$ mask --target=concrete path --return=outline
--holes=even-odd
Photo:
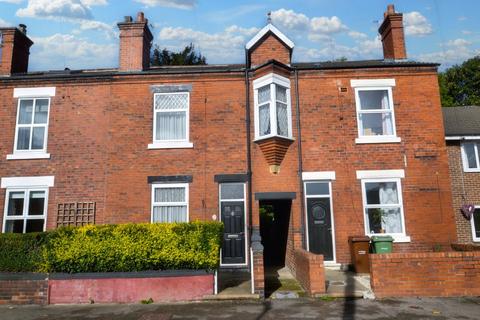
[[[325,268],[326,288],[326,295],[328,296],[340,298],[373,298],[374,296],[370,286],[370,278],[369,274],[357,274],[353,272],[334,269]]]
[[[243,320],[258,319],[351,319],[359,320],[394,319],[414,320],[419,319],[479,319],[480,311],[480,298],[459,298],[455,299],[401,299],[376,301],[360,299],[336,299],[331,301],[306,299],[252,301],[222,301],[165,305],[154,304],[146,305],[95,305],[73,306],[28,306],[18,307],[0,306],[0,319],[19,320],[55,320],[66,319],[70,320],[91,319],[140,320],[197,319],[239,319]]]

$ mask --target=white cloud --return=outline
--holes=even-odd
[[[278,27],[285,30],[293,30],[297,31],[300,30],[304,30],[308,28],[310,24],[310,19],[305,15],[301,13],[297,13],[292,10],[288,10],[281,8],[281,9],[271,12],[271,18],[273,23]]]
[[[464,21],[468,20],[468,18],[464,16],[461,16],[456,19],[459,21]]]
[[[329,18],[327,17],[315,17],[311,19],[311,28],[313,32],[317,32],[325,34],[339,33],[340,32],[348,30],[348,29],[341,21],[338,17],[334,16],[333,16]]]
[[[364,33],[352,30],[348,32],[348,34],[351,38],[361,40],[368,38],[368,36]]]
[[[81,38],[68,34],[57,34],[46,37],[35,37],[32,39],[36,44],[31,48],[32,52],[30,60],[31,64],[33,70],[45,70],[62,69],[66,67],[73,69],[89,68],[108,67],[112,67],[116,66],[118,59],[118,48],[117,44],[97,44],[89,42],[87,39]]]
[[[12,24],[0,18],[0,27],[11,27],[12,25]]]
[[[442,46],[442,50],[435,52],[426,53],[420,54],[417,57],[420,61],[435,62],[441,63],[443,68],[451,66],[462,62],[468,59],[480,54],[480,49],[475,49],[471,48],[472,42],[468,41],[464,39],[458,38],[459,39],[450,40]]]
[[[15,4],[19,4],[23,2],[25,0],[0,0],[0,2],[3,2]]]
[[[423,36],[431,34],[433,31],[432,27],[427,18],[417,11],[406,13],[403,15],[405,27],[405,34],[411,36]]]
[[[135,0],[135,1],[144,5],[148,7],[162,6],[163,7],[170,7],[180,9],[190,9],[194,8],[197,4],[197,0]]]

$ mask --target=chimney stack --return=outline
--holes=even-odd
[[[117,24],[120,31],[120,44],[119,67],[119,71],[141,71],[149,69],[150,65],[150,52],[153,36],[148,25],[148,19],[145,19],[144,12],[139,12],[134,22],[132,17],[128,16],[125,17],[123,22]]]
[[[28,71],[29,55],[29,50],[33,43],[26,35],[26,25],[20,24],[18,28],[13,27],[7,28],[0,28],[0,43],[2,52],[0,58],[0,76],[10,75],[17,73],[25,73]]]
[[[394,59],[392,60],[407,59],[406,51],[403,22],[403,13],[396,13],[393,3],[387,6],[387,10],[384,14],[384,19],[378,31],[380,32],[383,47],[384,59]]]

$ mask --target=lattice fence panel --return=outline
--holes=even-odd
[[[82,226],[90,224],[95,224],[96,202],[75,202],[73,203],[64,203],[58,204],[57,217],[57,227],[66,226]]]

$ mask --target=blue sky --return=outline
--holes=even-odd
[[[10,26],[25,23],[28,27],[28,35],[36,42],[31,50],[30,70],[41,70],[113,67],[118,66],[118,30],[115,24],[128,15],[135,16],[137,11],[144,11],[151,24],[155,44],[176,51],[192,41],[207,58],[208,63],[243,63],[243,46],[266,22],[266,12],[272,12],[273,23],[295,42],[294,61],[320,61],[331,60],[345,56],[350,60],[382,58],[382,52],[377,31],[387,4],[394,2],[397,11],[403,12],[406,29],[407,52],[409,59],[442,63],[442,69],[480,54],[480,0],[453,1],[449,0],[376,0],[360,1],[348,0],[256,1],[180,0],[0,0],[0,26]]]

